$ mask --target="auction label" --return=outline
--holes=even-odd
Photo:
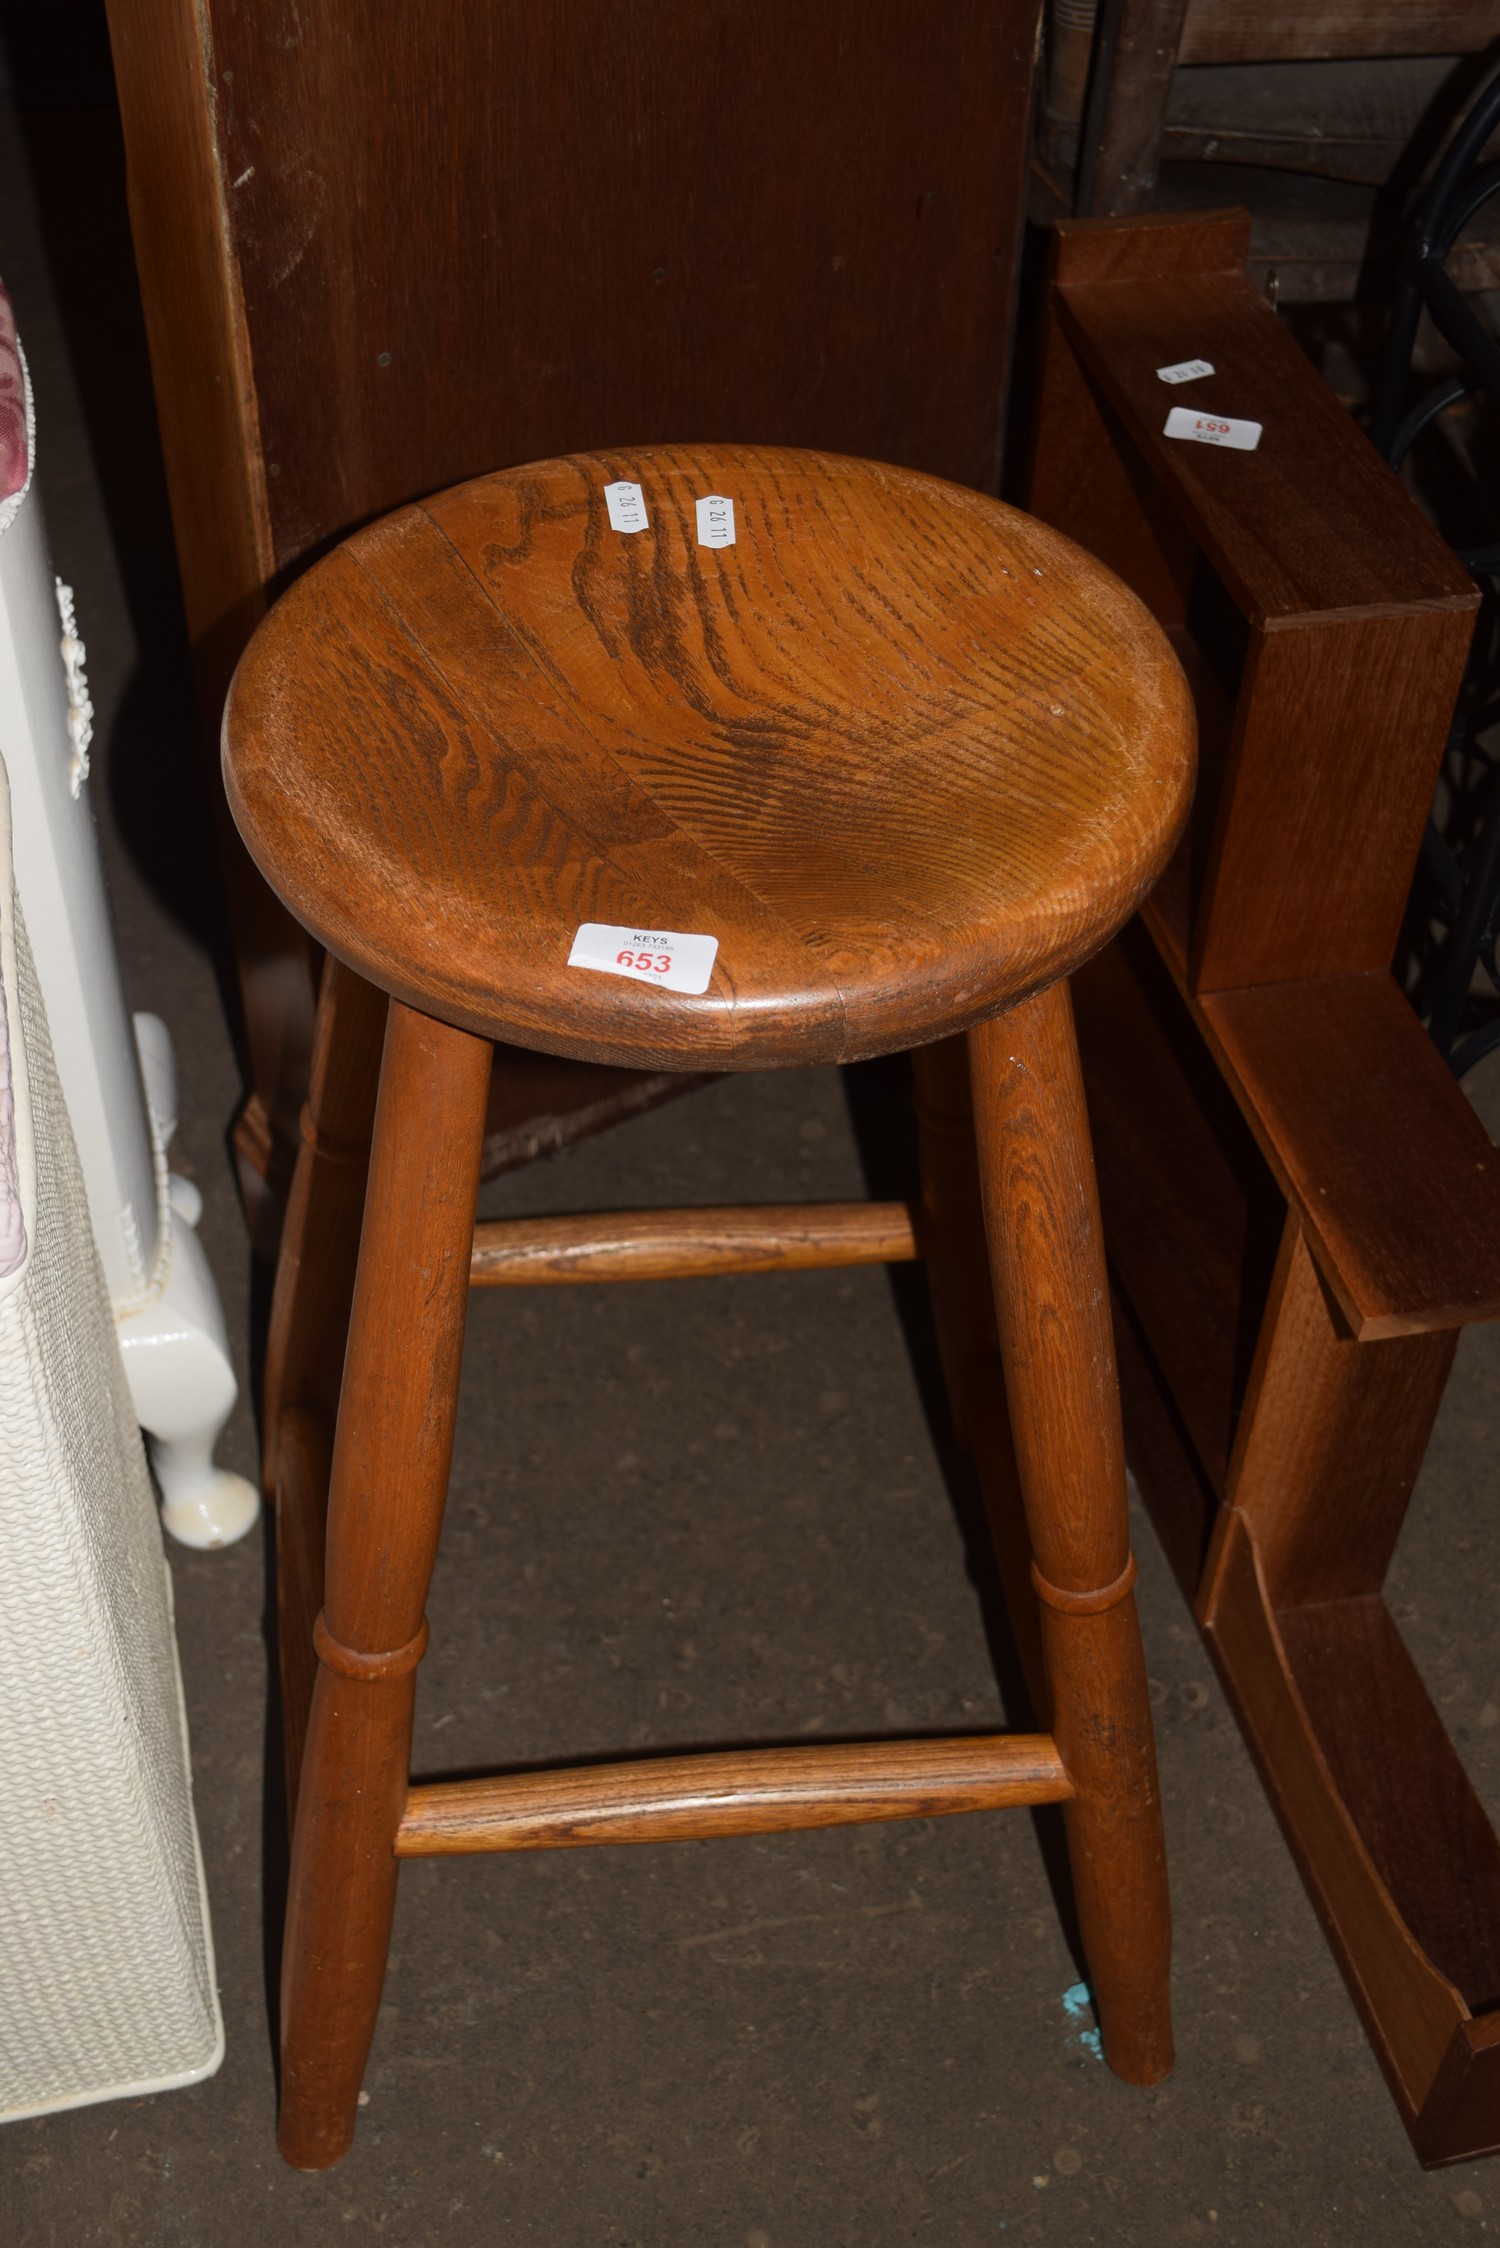
[[[1215,371],[1213,364],[1203,359],[1193,359],[1156,369],[1158,379],[1170,386],[1212,375]]]
[[[718,947],[718,937],[699,933],[679,933],[586,923],[577,928],[567,965],[625,977],[637,983],[699,995],[707,990]]]
[[[1173,407],[1164,426],[1164,435],[1171,438],[1248,451],[1257,449],[1264,425],[1256,421],[1235,419],[1204,413],[1196,413],[1188,407]]]
[[[603,487],[611,526],[618,532],[629,534],[643,530],[649,526],[642,487],[638,484],[627,481],[617,481]]]

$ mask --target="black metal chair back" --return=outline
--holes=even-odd
[[[1419,204],[1404,254],[1370,420],[1370,436],[1391,467],[1399,469],[1415,440],[1450,406],[1477,394],[1500,408],[1500,341],[1482,322],[1447,272],[1446,261],[1462,230],[1500,189],[1500,163],[1480,160],[1500,124],[1499,69],[1476,98]],[[1442,1053],[1459,1076],[1500,1043],[1500,1012],[1460,1037],[1477,965],[1500,993],[1496,949],[1500,910],[1500,766],[1478,738],[1500,723],[1500,700],[1485,692],[1483,673],[1492,672],[1493,631],[1480,627],[1468,689],[1456,715],[1444,767],[1451,798],[1444,830],[1429,819],[1413,898],[1417,921],[1445,925],[1447,936],[1419,978],[1413,997]],[[1408,405],[1413,355],[1423,309],[1463,364]],[[1500,543],[1455,549],[1459,559],[1480,579],[1500,579]]]

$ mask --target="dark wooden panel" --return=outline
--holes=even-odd
[[[1207,1641],[1288,1842],[1408,2128],[1413,2128],[1453,2036],[1468,2014],[1461,1995],[1415,1942],[1349,1808],[1343,1801],[1259,1575],[1254,1545],[1242,1516],[1224,1516],[1199,1613]],[[1400,1738],[1374,1726],[1373,1711],[1390,1707],[1389,1698],[1364,1675],[1372,1740],[1404,1774],[1408,1767]],[[1306,1681],[1316,1694],[1319,1682],[1309,1663]]]
[[[1033,497],[1037,510],[1107,556],[1168,623],[1202,639],[1197,610],[1214,623],[1205,572],[1184,581],[1180,541],[1195,543],[1221,595],[1251,628],[1248,652],[1232,687],[1239,709],[1226,760],[1206,759],[1189,875],[1195,912],[1192,977],[1205,990],[1386,967],[1392,956],[1451,709],[1461,680],[1477,598],[1474,586],[1297,346],[1242,276],[1219,268],[1244,239],[1242,217],[1230,214],[1218,228],[1199,216],[1139,225],[1076,222],[1057,230],[1053,398],[1044,406]],[[1166,439],[1165,420],[1186,391],[1190,403],[1263,424],[1260,446],[1250,454]],[[1182,387],[1162,384],[1156,369],[1194,356],[1208,359],[1216,372]],[[1089,497],[1091,479],[1107,497],[1127,495],[1100,527]]]
[[[1116,942],[1075,975],[1072,986],[1111,1265],[1152,1355],[1166,1377],[1202,1468],[1218,1489],[1225,1481],[1239,1400],[1249,1372],[1254,1333],[1273,1267],[1283,1203],[1165,972],[1133,931],[1130,943]]]
[[[1250,245],[1251,218],[1245,210],[1223,209],[1190,213],[1143,214],[1126,223],[1065,222],[1054,228],[1051,249],[1051,277],[1057,285],[1069,287],[1112,280],[1127,280],[1138,284],[1203,274],[1241,276]]]
[[[200,11],[184,0],[109,0],[109,19],[127,161],[127,188],[187,620],[205,734],[214,742],[225,692],[237,657],[263,611],[275,556],[257,428],[250,345],[238,272],[226,254],[227,192],[216,126],[212,59]],[[257,1103],[239,1147],[256,1155],[244,1166],[247,1184],[278,1169],[289,1177],[312,1042],[313,964],[309,941],[259,879],[226,815],[219,828]],[[262,1251],[273,1248],[277,1215],[266,1198],[251,1212]]]
[[[272,536],[255,424],[254,383],[238,272],[224,257],[227,189],[215,127],[213,65],[200,12],[186,5],[141,6],[134,0],[109,0],[110,28],[126,149],[128,197],[157,398],[173,401],[172,425],[164,431],[164,458],[183,574],[188,627],[201,664],[205,648],[223,647],[217,659],[219,700],[241,647],[264,608],[264,588],[272,568]]]
[[[1384,1602],[1370,1597],[1278,1611],[1277,1625],[1319,1746],[1364,1843],[1414,1938],[1476,2011],[1500,2000],[1500,1845]]]
[[[1205,903],[1193,932],[1193,980],[1205,991],[1302,977],[1386,970],[1393,956],[1472,632],[1469,609],[1415,609],[1304,620],[1253,634],[1205,872]]]
[[[1198,553],[1191,534],[1149,474],[1114,413],[1087,376],[1059,320],[1049,312],[1043,354],[1040,402],[1027,501],[1030,510],[1087,548],[1131,586],[1169,632],[1182,629]]]
[[[1089,113],[1090,126],[1097,117],[1097,148],[1090,172],[1091,134],[1085,129],[1083,170],[1077,207],[1088,214],[1120,214],[1144,211],[1153,199],[1159,160],[1163,114],[1176,65],[1187,0],[1119,0],[1115,13],[1104,18],[1106,28],[1113,22],[1114,39],[1106,76],[1103,61],[1108,29],[1099,38]]]
[[[1314,1263],[1300,1219],[1288,1218],[1240,1426],[1227,1496],[1251,1529],[1268,1598],[1278,1610],[1375,1594],[1384,1581],[1452,1363],[1456,1341],[1452,1332],[1359,1343],[1349,1335]]]
[[[676,439],[792,442],[890,459],[983,486],[995,479],[1037,0],[884,0],[716,0],[615,1],[451,0],[439,14],[341,0],[297,13],[245,7],[210,4],[231,231],[252,343],[269,501],[279,565],[395,503],[498,466],[595,447]]]
[[[1470,2010],[1494,2004],[1500,1957],[1500,1849],[1377,1593],[1451,1359],[1454,1325],[1496,1311],[1500,1240],[1495,1154],[1385,967],[1473,617],[1473,591],[1265,307],[1223,267],[1231,229],[1195,214],[1174,222],[1064,227],[1054,258],[1057,398],[1044,404],[1037,488],[1045,511],[1088,546],[1107,536],[1138,591],[1159,604],[1188,667],[1211,747],[1193,836],[1141,917],[1292,1211],[1224,1478],[1222,1426],[1236,1406],[1226,1308],[1235,1298],[1232,1140],[1196,1086],[1197,1122],[1153,1031],[1100,966],[1078,978],[1109,1249],[1129,1308],[1118,1329],[1129,1451],[1181,1581],[1192,1583],[1216,1495],[1221,1497],[1196,1609],[1291,1846],[1423,2161],[1455,2160],[1495,2146],[1500,2042]],[[1161,440],[1171,393],[1154,369],[1192,355],[1215,362],[1201,402],[1266,423],[1261,452],[1235,455]],[[1204,562],[1184,580],[1150,496],[1153,489]],[[1134,514],[1097,532],[1088,511],[1091,477],[1106,509],[1122,492]],[[1227,757],[1215,753],[1226,699],[1237,713]],[[1242,1283],[1237,1296],[1246,1327],[1262,1300]]]
[[[1480,51],[1500,35],[1500,7],[1495,0],[1262,0],[1248,8],[1242,0],[1189,0],[1178,59],[1190,63],[1347,56],[1455,54]]]
[[[1170,1386],[1136,1326],[1129,1303],[1118,1289],[1111,1291],[1127,1458],[1157,1535],[1186,1602],[1193,1603],[1210,1546],[1219,1497],[1203,1469],[1172,1398]]]
[[[364,0],[108,0],[137,248],[184,589],[211,736],[232,667],[275,579],[373,514],[476,472],[584,444],[656,437],[766,437],[880,455],[987,486],[997,471],[1038,0],[889,0],[877,10],[853,0],[713,0],[445,0],[437,10],[396,10]],[[261,1245],[272,1246],[276,1181],[290,1166],[312,1035],[313,962],[303,933],[257,880],[231,834],[230,903],[254,1085],[236,1142],[247,1172],[270,1180]],[[518,1056],[498,1075],[488,1157],[503,1166],[661,1097],[661,1084],[536,1071]]]
[[[1430,2167],[1500,2151],[1500,2013],[1495,2013],[1458,2025],[1413,2134],[1420,2159]]]
[[[1315,1255],[1354,1333],[1366,1340],[1451,1327],[1500,1315],[1500,1157],[1392,978],[1377,975],[1312,979],[1202,996],[1199,1016],[1272,1168],[1307,1226]]]
[[[1167,106],[1162,147],[1163,161],[1203,161],[1286,168],[1378,186],[1386,181],[1432,109],[1438,115],[1455,74],[1451,53],[1429,58],[1356,58],[1303,62],[1293,71],[1268,70],[1259,63],[1212,65],[1177,72]]]

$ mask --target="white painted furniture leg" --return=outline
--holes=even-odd
[[[16,874],[84,1178],[92,1224],[114,1308],[131,1395],[163,1494],[165,1527],[185,1543],[215,1547],[244,1535],[259,1514],[258,1494],[245,1478],[215,1468],[211,1454],[237,1396],[222,1313],[206,1259],[193,1229],[195,1191],[183,1180],[169,1186],[164,1152],[176,1120],[175,1067],[166,1028],[154,1016],[133,1034],[119,973],[86,781],[90,710],[70,598],[61,617],[35,487],[28,483],[0,505],[0,730],[11,778]]]
[[[162,1523],[181,1543],[209,1548],[232,1542],[251,1527],[259,1511],[259,1494],[243,1476],[215,1467],[212,1451],[238,1396],[220,1301],[195,1227],[202,1210],[202,1196],[189,1180],[167,1172],[165,1205],[158,1222],[158,1257],[165,1253],[156,1289],[134,1309],[116,1305],[117,1330],[133,1401],[162,1497]],[[134,1029],[160,1177],[177,1119],[176,1067],[170,1035],[159,1016],[136,1014]]]

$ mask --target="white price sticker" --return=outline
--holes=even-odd
[[[700,546],[717,549],[733,545],[736,539],[734,505],[732,498],[719,495],[709,495],[696,501],[697,541]]]
[[[610,925],[582,924],[575,934],[567,965],[626,977],[637,983],[699,995],[707,990],[718,947],[718,937],[702,934],[683,934]]]
[[[1170,386],[1210,376],[1216,371],[1213,364],[1203,359],[1193,359],[1156,369],[1158,379]]]
[[[618,532],[630,534],[649,527],[642,486],[628,481],[617,481],[604,487],[604,491],[611,527]]]
[[[1198,412],[1186,407],[1175,407],[1170,412],[1163,430],[1167,437],[1233,449],[1252,451],[1258,446],[1264,426],[1256,421],[1235,419]]]

